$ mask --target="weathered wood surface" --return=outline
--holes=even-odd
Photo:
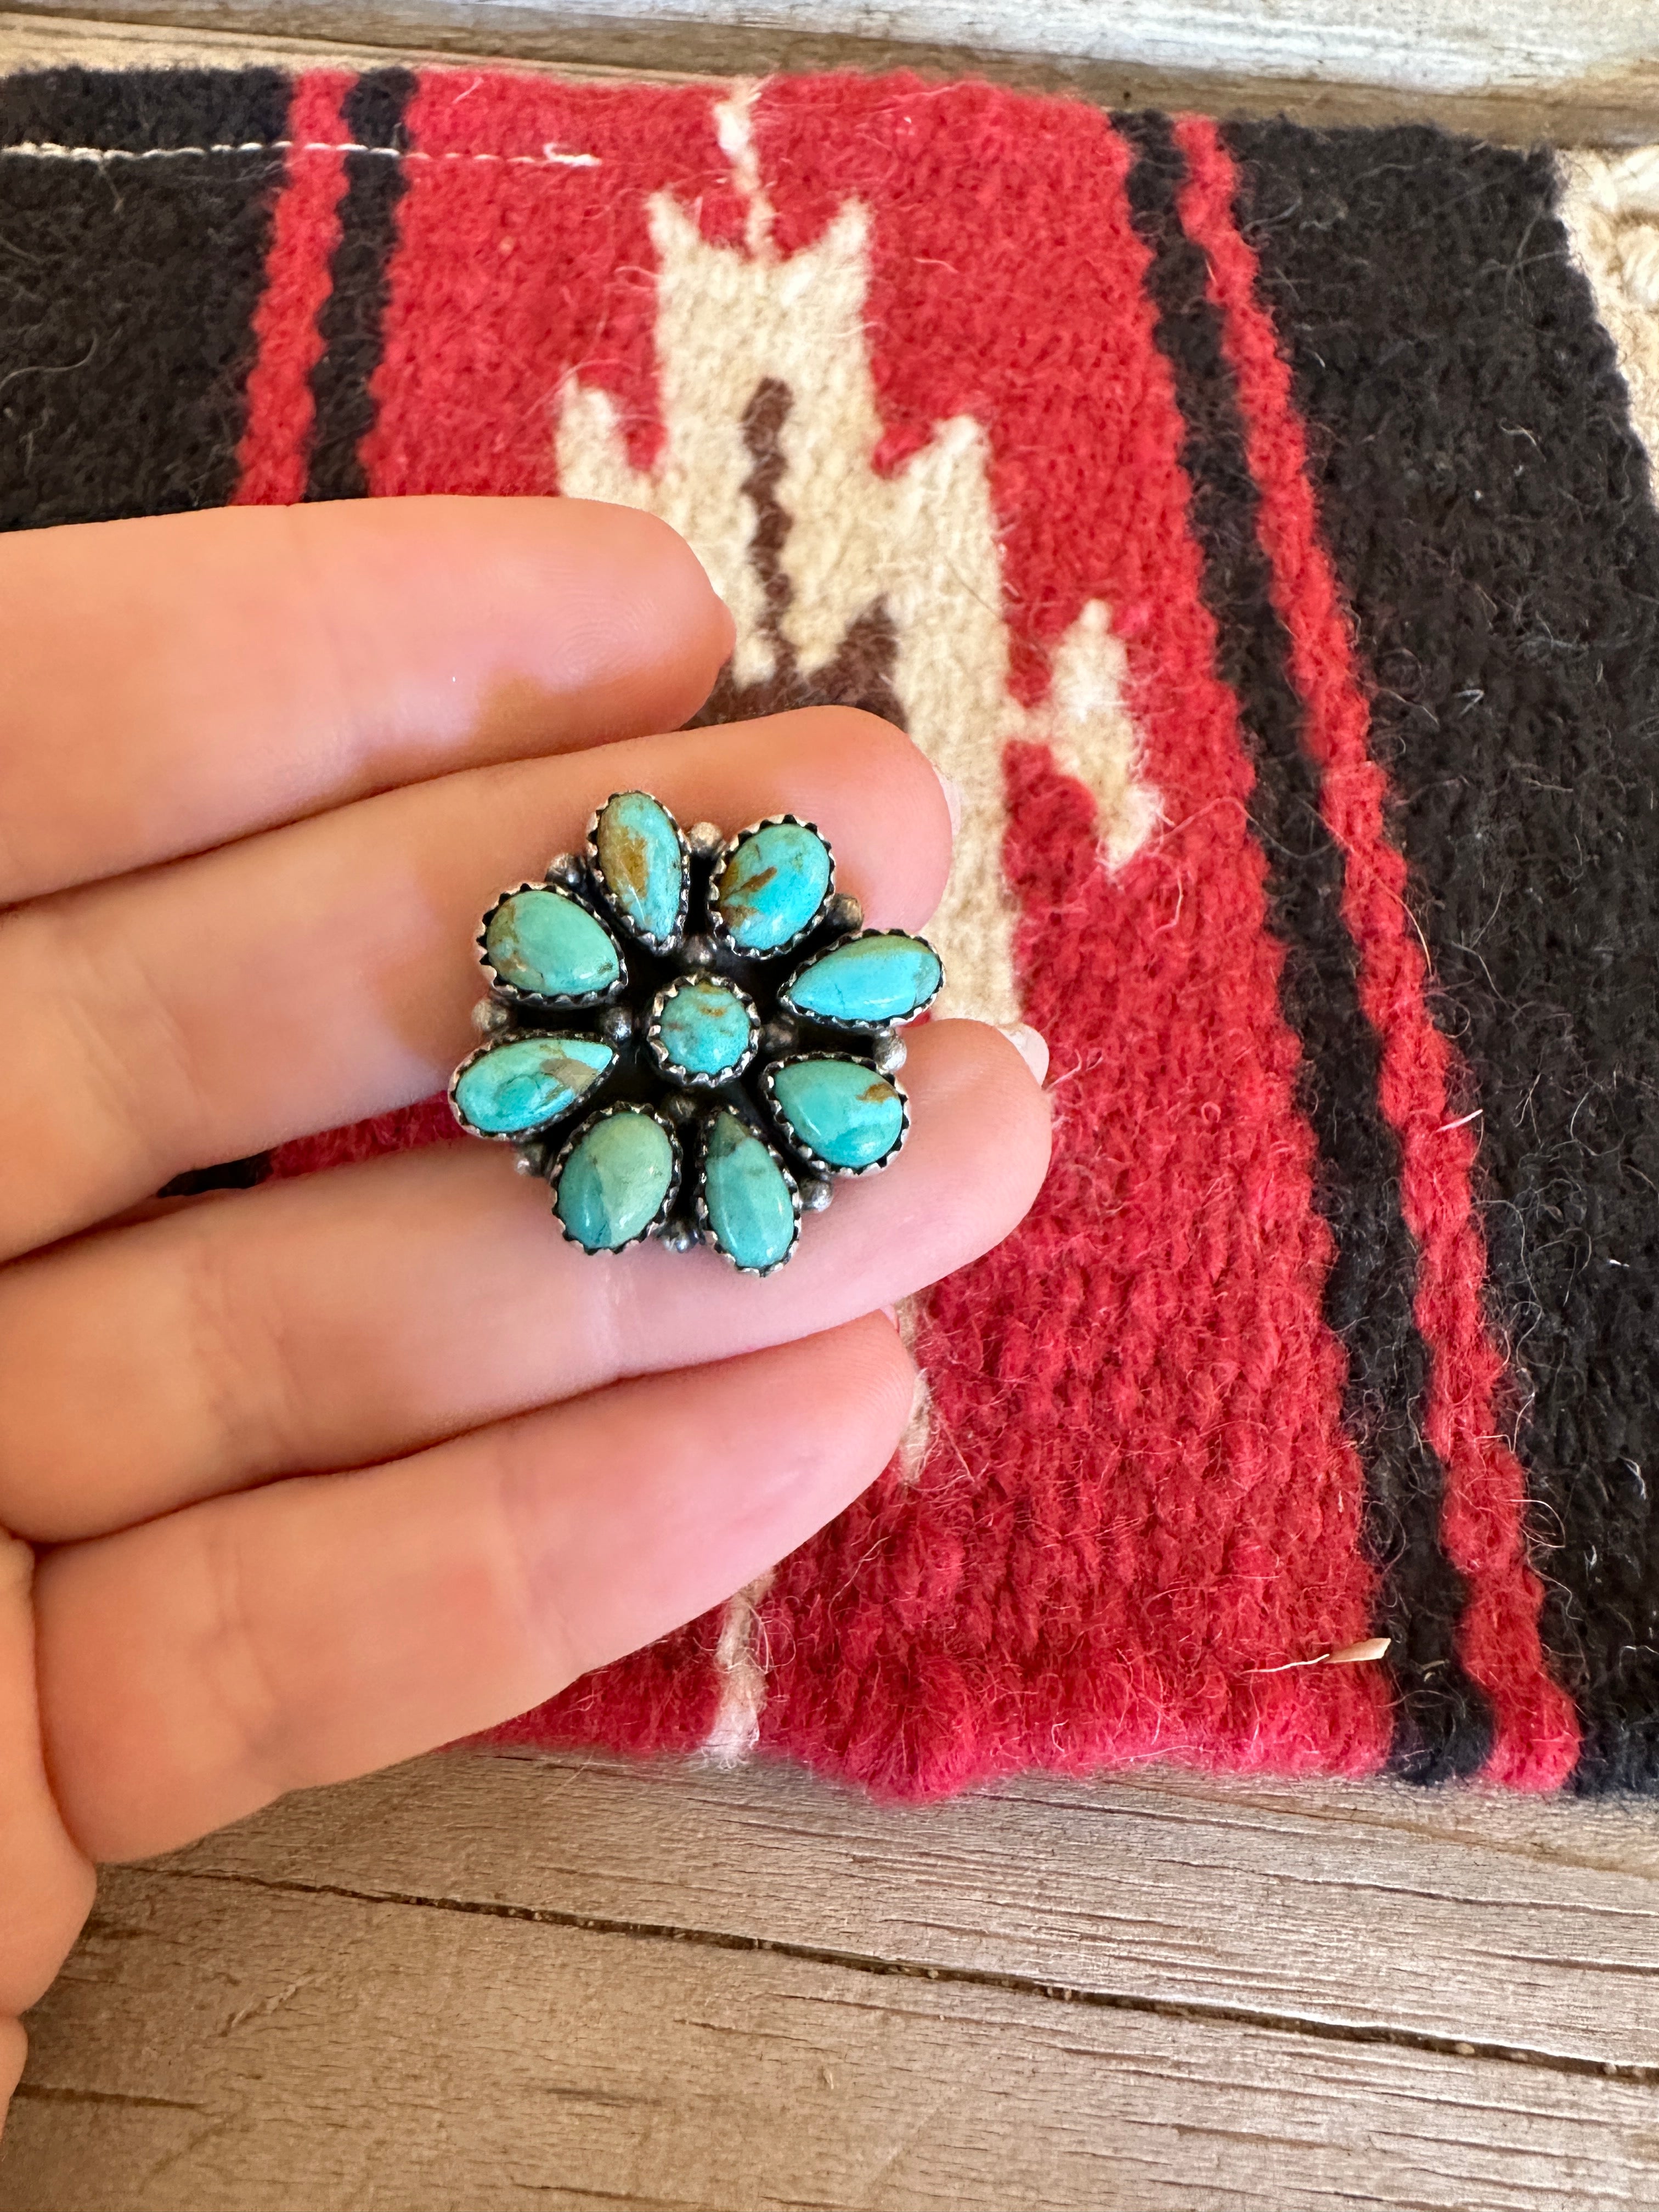
[[[1243,113],[1286,112],[1316,122],[1372,122],[1404,117],[1433,119],[1505,141],[1610,145],[1659,140],[1659,8],[1649,0],[44,0],[0,16],[15,53],[65,58],[81,23],[112,66],[139,58],[141,41],[123,44],[118,25],[150,35],[155,51],[252,59],[294,40],[420,58],[494,58],[617,72],[730,74],[842,66],[980,72],[1006,82],[1072,88],[1107,106],[1164,105]]]
[[[1221,1784],[1167,1774],[1089,1786],[1030,1781],[935,1808],[879,1808],[794,1773],[449,1757],[290,1802],[165,1861],[106,1875],[98,1915],[58,1986],[32,2019],[33,2059],[0,2160],[0,2212],[289,2211],[438,2212],[518,2205],[1046,2208],[1046,2212],[1433,2206],[1555,2212],[1659,2203],[1659,1811],[1322,1785]]]
[[[306,1796],[195,1847],[174,1863],[196,1874],[540,1911],[626,1926],[685,1928],[738,1941],[786,1941],[849,1962],[995,1972],[1089,1994],[1358,2033],[1437,2038],[1565,2061],[1659,2069],[1659,1810],[1328,1784],[1215,1784],[1171,1774],[1090,1786],[1030,1780],[951,1804],[887,1807],[771,1766],[731,1772],[598,1763],[456,1759],[441,1781],[419,1764],[337,1794]]]

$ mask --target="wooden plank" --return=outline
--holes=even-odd
[[[1096,1996],[1623,2067],[1659,2073],[1659,1808],[1425,1794],[1395,1786],[1220,1784],[1170,1774],[1085,1786],[1032,1781],[931,1808],[883,1807],[779,1767],[736,1771],[459,1756],[414,1764],[341,1790],[299,1796],[169,1861],[179,1869],[258,1881],[780,1943],[848,1961],[1002,1975]]]
[[[560,0],[53,0],[0,14],[0,68],[76,61],[93,66],[143,65],[159,57],[234,66],[314,48],[319,58],[370,50],[380,59],[479,61],[613,76],[721,76],[829,68],[914,68],[932,75],[981,74],[999,82],[1073,91],[1108,106],[1169,106],[1229,114],[1287,113],[1321,125],[1426,119],[1502,141],[1611,146],[1659,142],[1659,20],[1649,0],[1612,0],[1589,11],[1568,0],[1510,0],[1485,9],[1463,0],[1285,0],[1269,11],[1253,0],[1143,0],[1133,8],[1080,0],[1031,9],[1021,0],[924,0],[873,11],[861,0],[736,0],[717,10],[685,0],[605,0],[572,10]]]
[[[274,27],[248,32],[200,28],[162,21],[130,22],[67,17],[0,9],[0,75],[60,66],[103,70],[204,67],[234,69],[268,64],[294,70],[333,64],[370,69],[396,58],[415,67],[454,65],[457,53],[411,43],[390,55],[384,46],[353,40],[345,33],[352,10],[341,8],[338,37],[282,36]],[[566,76],[616,79],[615,67],[500,57],[496,65]],[[690,82],[696,71],[639,68],[625,72],[633,82]]]
[[[96,1921],[34,2025],[35,2052],[0,2165],[4,2212],[433,2212],[435,2206],[811,2207],[1143,2212],[1381,2207],[1570,2212],[1659,2199],[1659,2136],[1651,2089],[1574,2073],[1077,2002],[981,1984],[896,1977],[764,1953],[502,1920],[448,1909],[281,1894],[178,1871],[125,1870],[108,1877]]]

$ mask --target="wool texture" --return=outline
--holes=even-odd
[[[1413,130],[1336,131],[1131,115],[975,84],[836,76],[661,88],[395,69],[20,76],[1,86],[0,514],[10,528],[242,501],[562,491],[647,507],[688,536],[736,617],[738,644],[702,721],[842,700],[900,722],[966,796],[956,866],[935,928],[950,976],[939,1011],[1035,1023],[1051,1046],[1055,1164],[1032,1213],[1005,1245],[902,1311],[924,1385],[892,1468],[830,1528],[720,1609],[497,1732],[502,1741],[793,1759],[890,1794],[935,1795],[1026,1765],[1080,1772],[1156,1754],[1224,1769],[1476,1777],[1526,1789],[1659,1786],[1659,532],[1644,438],[1659,434],[1659,154],[1554,161]],[[183,1179],[234,1185],[453,1137],[441,1097]],[[1328,1662],[1378,1636],[1382,1659]]]

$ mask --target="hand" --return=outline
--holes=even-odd
[[[914,1376],[882,1307],[1002,1237],[1030,1202],[1047,1162],[1047,1120],[1036,1086],[1007,1042],[970,1023],[929,1024],[911,1042],[912,1142],[887,1176],[843,1188],[782,1274],[764,1281],[653,1246],[591,1261],[556,1233],[545,1196],[495,1146],[447,1145],[244,1192],[154,1203],[170,1177],[428,1095],[467,1046],[476,921],[494,893],[579,841],[592,806],[619,787],[654,790],[683,819],[738,823],[787,808],[824,825],[848,888],[879,923],[921,927],[943,889],[950,855],[946,803],[928,764],[898,732],[839,709],[665,737],[698,706],[731,645],[730,623],[681,542],[648,518],[575,502],[414,501],[179,516],[13,536],[0,553],[0,2100],[21,2069],[21,2013],[43,1993],[90,1905],[94,1861],[162,1850],[296,1788],[344,1778],[488,1726],[714,1605],[834,1516],[887,1462],[909,1411]]]

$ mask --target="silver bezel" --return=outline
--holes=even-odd
[[[584,843],[590,878],[599,886],[607,909],[628,936],[659,955],[675,949],[684,936],[689,909],[692,870],[690,848],[684,829],[672,811],[655,795],[632,787],[613,793],[595,809],[589,820]],[[627,919],[619,906],[600,861],[598,843],[598,830],[600,816],[615,799],[625,796],[645,797],[659,806],[674,829],[680,855],[680,895],[676,919],[671,933],[665,938],[653,937]]]
[[[785,1158],[763,1131],[734,1107],[726,1106],[719,1110],[732,1113],[746,1131],[767,1149],[787,1182],[791,1196],[793,1231],[789,1246],[779,1259],[763,1267],[748,1267],[738,1261],[721,1243],[712,1221],[706,1201],[706,1168],[708,1126],[717,1115],[711,1115],[700,1134],[695,1188],[695,1212],[702,1240],[738,1273],[760,1279],[770,1276],[789,1263],[799,1244],[803,1208],[799,1182]]]
[[[759,1080],[768,1110],[787,1148],[809,1163],[817,1173],[837,1179],[856,1179],[880,1173],[891,1164],[906,1145],[910,1128],[908,1092],[890,1076],[885,1075],[869,1060],[853,1052],[805,1052],[792,1054],[767,1065]],[[896,1140],[879,1158],[860,1167],[840,1166],[830,1161],[804,1139],[787,1119],[775,1094],[774,1079],[779,1070],[802,1061],[835,1060],[859,1067],[888,1083],[899,1097],[902,1109],[901,1128]]]
[[[487,944],[489,926],[494,916],[508,900],[531,891],[565,898],[588,913],[616,943],[616,933],[607,915],[596,911],[592,902],[566,884],[526,881],[501,892],[484,913],[477,939],[481,966],[490,979],[491,994],[504,1005],[556,1014],[609,1006],[626,991],[629,980],[625,946],[617,944],[620,972],[616,982],[601,992],[562,996],[528,992],[503,979],[489,958]]]
[[[690,969],[672,979],[653,997],[644,1032],[647,1048],[659,1071],[686,1087],[700,1091],[714,1091],[741,1078],[753,1063],[759,1048],[760,1024],[754,1000],[735,981],[705,969]],[[714,1074],[690,1071],[672,1060],[661,1042],[661,1014],[668,999],[687,985],[710,982],[729,991],[741,1004],[749,1023],[748,1042],[740,1060]]]
[[[840,1033],[872,1037],[884,1031],[896,1031],[918,1018],[935,1002],[945,983],[945,965],[936,946],[916,933],[892,928],[866,927],[820,946],[788,976],[775,994],[778,1010],[799,1022]],[[926,946],[939,963],[939,980],[927,997],[902,1017],[885,1017],[875,1021],[852,1022],[799,1007],[792,995],[795,985],[817,962],[852,944],[876,937],[899,937]]]
[[[650,1238],[672,1214],[684,1178],[684,1154],[679,1135],[666,1116],[648,1103],[619,1099],[587,1115],[571,1132],[547,1171],[551,1214],[563,1238],[591,1258],[623,1251]],[[635,1235],[616,1247],[588,1248],[568,1230],[556,1206],[562,1175],[571,1154],[590,1130],[608,1118],[623,1112],[646,1115],[661,1127],[669,1139],[673,1167],[667,1189],[656,1213]]]
[[[750,824],[726,839],[715,857],[710,873],[708,902],[710,933],[719,948],[744,961],[767,962],[786,957],[799,948],[820,926],[826,909],[836,895],[836,868],[833,848],[819,827],[812,821],[786,812],[763,817]],[[830,872],[823,896],[808,921],[786,942],[762,951],[741,945],[733,939],[718,907],[717,894],[718,883],[742,842],[765,828],[785,824],[803,827],[820,841],[830,860]]]
[[[449,1106],[456,1122],[467,1133],[479,1139],[517,1146],[538,1141],[568,1114],[577,1109],[594,1088],[607,1082],[615,1073],[621,1055],[609,1040],[588,1031],[568,1031],[571,1040],[606,1044],[611,1054],[611,1065],[597,1075],[589,1089],[546,1121],[510,1132],[486,1131],[472,1122],[459,1106],[458,1093],[460,1079],[480,1060],[509,1044],[532,1037],[559,1042],[567,1033],[555,1030],[508,1029],[495,1032],[468,1054],[454,1070],[447,1090]]]

